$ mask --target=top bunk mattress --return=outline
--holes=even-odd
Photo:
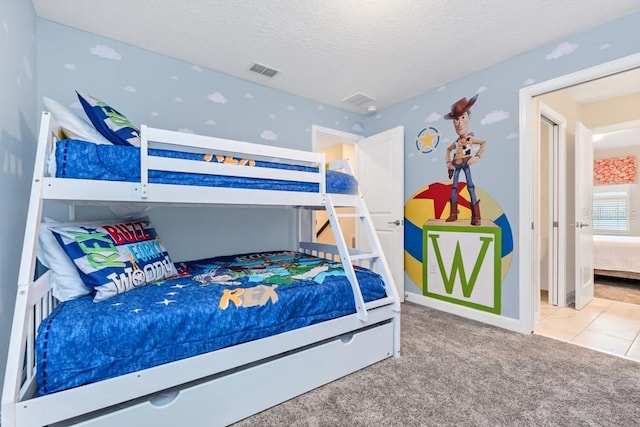
[[[49,168],[50,175],[59,178],[69,178],[95,180],[140,182],[140,151],[138,147],[92,143],[80,140],[64,139],[56,142]],[[149,182],[159,184],[189,185],[286,191],[319,192],[319,185],[316,183],[246,177],[149,170]],[[326,192],[337,194],[358,194],[357,180],[349,174],[331,170],[326,170]],[[149,154],[153,156],[205,161],[228,162],[227,157],[161,149],[149,149]],[[233,159],[242,167],[259,167],[299,171],[317,171],[317,169],[305,166],[264,161],[245,161]]]

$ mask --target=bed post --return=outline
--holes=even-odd
[[[48,112],[43,112],[42,114],[31,189],[22,250],[17,288],[17,292],[13,318],[2,395],[2,425],[11,426],[15,424],[15,405],[19,401],[23,375],[22,375],[24,364],[27,363],[26,369],[30,369],[29,363],[30,357],[25,362],[25,354],[28,332],[28,315],[31,310],[29,292],[35,274],[36,254],[36,248],[42,211],[42,190],[45,167],[46,151],[51,138],[57,137],[54,133],[54,125]]]

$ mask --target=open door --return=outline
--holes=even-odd
[[[576,126],[575,141],[575,250],[575,309],[581,309],[594,297],[593,252],[593,234],[592,223],[593,197],[593,134],[579,121]]]
[[[404,301],[404,149],[404,126],[394,128],[360,140],[358,144],[358,180],[380,242],[388,263],[401,301]],[[366,242],[366,238],[358,236],[359,242]]]

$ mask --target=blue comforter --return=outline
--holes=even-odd
[[[57,142],[55,151],[56,177],[100,180],[140,182],[140,151],[139,147],[90,143],[85,141],[66,139]],[[172,172],[149,170],[149,179],[151,183],[261,189],[288,191],[319,192],[318,184],[280,180]],[[358,194],[357,182],[352,175],[328,170],[326,174],[327,193]],[[157,156],[208,161],[217,161],[215,156],[204,156],[200,154],[158,149],[149,149],[150,155]],[[263,161],[249,162],[254,167],[261,167],[305,171],[317,171],[317,169],[298,165],[289,165]]]
[[[141,287],[95,304],[91,295],[60,303],[40,325],[36,341],[37,376],[40,396],[46,394],[113,377],[313,324],[356,312],[351,287],[340,264],[296,252],[281,251],[218,257],[183,263],[177,269],[189,275]],[[357,267],[356,272],[365,302],[385,297],[384,285],[380,275]]]

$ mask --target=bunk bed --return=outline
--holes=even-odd
[[[141,126],[140,147],[99,146],[90,142],[60,138],[60,128],[50,113],[42,113],[1,406],[2,426],[83,425],[227,425],[389,357],[400,357],[400,305],[398,295],[369,214],[346,161],[325,165],[323,154],[287,149]],[[166,271],[160,281],[138,287],[131,278],[128,285],[110,290],[98,301],[93,293],[62,301],[54,295],[51,270],[36,278],[36,260],[43,230],[43,208],[48,201],[66,202],[73,221],[74,206],[96,205],[144,208],[183,206],[214,208],[221,205],[250,206],[286,206],[327,210],[337,245],[304,242],[282,251],[233,254],[173,264],[146,217],[101,227],[107,230],[119,230],[133,238],[148,237],[154,243],[149,251],[167,256],[164,268],[159,262],[149,271]],[[152,317],[130,324],[131,300],[140,305],[147,300],[157,307],[169,307],[180,290],[188,304],[171,319]],[[338,225],[341,214],[357,218],[366,238],[367,251],[348,248]],[[239,315],[226,319],[216,316],[230,305],[240,305],[238,294],[252,295],[243,305],[259,307],[258,316]],[[73,223],[50,226],[63,248],[65,235],[100,229]],[[93,162],[104,163],[109,156],[124,165],[120,176],[117,164],[109,164],[102,171],[86,173],[69,165]],[[124,354],[124,363],[117,364],[105,348]],[[355,207],[355,213],[339,214],[335,207]],[[289,268],[301,284],[282,273]],[[114,341],[127,341],[127,346],[114,349]],[[324,300],[322,304],[305,305],[304,300]],[[60,348],[71,348],[71,353],[53,354]],[[83,375],[94,368],[107,368],[95,374]],[[295,289],[311,289],[312,294],[298,294]],[[203,327],[193,328],[186,318]],[[116,327],[104,326],[109,322],[119,322]],[[183,330],[184,335],[164,334]],[[220,337],[211,334],[222,330]]]

